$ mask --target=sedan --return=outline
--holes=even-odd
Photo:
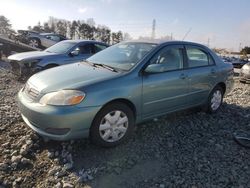
[[[7,58],[10,63],[12,68],[13,73],[19,77],[25,77],[29,76],[34,73],[50,68],[58,66],[72,63],[84,60],[88,58],[92,55],[108,47],[108,45],[104,43],[95,41],[81,40],[65,40],[58,43],[42,51],[25,52],[12,55]]]
[[[249,82],[250,84],[250,63],[245,64],[241,69],[240,72],[240,81],[243,82]]]
[[[172,112],[202,105],[207,112],[214,113],[220,108],[224,96],[231,90],[233,81],[233,66],[222,61],[215,53],[205,46],[191,42],[175,41],[158,43],[131,41],[117,44],[102,51],[82,62],[55,68],[33,75],[27,82],[25,87],[21,89],[18,95],[19,106],[22,117],[26,124],[36,132],[44,137],[56,140],[66,140],[78,138],[89,137],[93,143],[106,147],[115,146],[128,139],[133,131],[135,124]]]
[[[14,35],[14,39],[27,44],[35,48],[40,48],[42,49],[47,48],[61,41],[66,40],[66,37],[63,36],[58,34],[52,33],[39,33],[34,31],[24,30],[18,30],[18,33],[15,37]]]

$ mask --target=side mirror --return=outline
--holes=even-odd
[[[70,55],[73,56],[78,56],[79,54],[79,50],[72,50],[74,51],[70,52]]]
[[[148,65],[144,71],[144,72],[149,73],[157,73],[164,72],[165,68],[166,70],[166,65],[164,64],[151,64],[149,65]]]

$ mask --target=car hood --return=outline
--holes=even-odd
[[[118,74],[120,73],[110,71],[110,70],[102,68],[103,67],[94,67],[85,63],[81,62],[79,63],[75,63],[67,65],[57,67],[46,70],[41,72],[34,75],[28,80],[28,84],[35,88],[37,90],[41,93],[46,93],[60,90],[65,89],[75,89],[106,79],[120,75]]]
[[[43,59],[44,57],[57,56],[58,54],[46,52],[47,51],[35,51],[31,52],[27,52],[19,53],[9,56],[8,59],[11,60],[20,61],[32,59]]]

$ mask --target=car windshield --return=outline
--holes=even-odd
[[[102,64],[115,68],[120,69],[126,71],[130,70],[133,67],[152,49],[157,45],[152,43],[132,42],[123,42],[118,44],[117,44],[106,49],[94,55],[87,59],[87,61],[92,62],[90,63]]]
[[[75,46],[77,44],[73,42],[63,42],[65,41],[57,43],[56,44],[44,50],[47,52],[54,53],[58,53],[60,54],[68,52],[68,50]]]

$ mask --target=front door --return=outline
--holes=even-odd
[[[171,45],[164,47],[153,56],[148,64],[163,64],[164,68],[157,73],[144,73],[143,80],[143,99],[142,103],[143,111],[143,118],[147,118],[155,115],[172,111],[185,107],[187,103],[186,95],[188,91],[187,70],[183,70],[184,64],[183,56],[184,48],[182,45]]]

